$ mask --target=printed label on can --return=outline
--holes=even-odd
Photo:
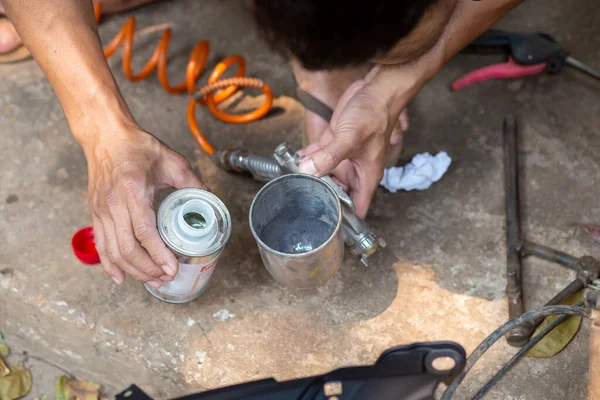
[[[220,257],[218,257],[207,264],[191,264],[179,263],[179,270],[173,281],[164,283],[162,287],[157,290],[162,293],[171,296],[189,296],[198,293],[206,287],[211,276]]]

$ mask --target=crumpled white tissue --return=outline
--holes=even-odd
[[[452,161],[446,152],[441,152],[434,156],[429,153],[422,153],[415,155],[411,162],[403,167],[394,167],[384,170],[384,176],[379,185],[385,187],[389,192],[395,193],[399,190],[404,190],[408,191],[415,190],[424,190],[429,188],[433,183],[438,181],[445,173],[448,169]]]

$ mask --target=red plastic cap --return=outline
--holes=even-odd
[[[76,232],[72,239],[72,247],[74,253],[79,260],[86,264],[96,264],[100,262],[99,256],[95,247],[94,233],[92,227],[86,227]]]

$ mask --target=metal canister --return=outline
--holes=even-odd
[[[250,210],[250,227],[259,249],[264,265],[275,280],[284,285],[300,288],[313,288],[323,284],[334,275],[342,264],[344,252],[344,241],[341,233],[342,215],[340,200],[332,188],[322,180],[309,175],[299,174],[287,174],[271,181],[262,188],[253,200]]]
[[[173,281],[164,283],[162,287],[155,289],[144,283],[145,288],[155,297],[168,303],[184,303],[194,300],[203,293],[206,288],[220,256],[231,233],[231,218],[229,212],[223,202],[213,194],[204,190],[192,188],[178,190],[169,195],[160,205],[157,215],[157,226],[160,236],[167,246],[178,257],[179,269]]]

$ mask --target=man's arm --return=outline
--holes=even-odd
[[[449,18],[439,38],[422,51],[419,58],[408,63],[400,57],[396,62],[393,56],[387,57],[362,80],[356,82],[348,88],[336,107],[329,127],[322,135],[318,147],[304,159],[300,167],[302,172],[321,176],[331,172],[344,184],[349,187],[359,216],[365,216],[374,193],[382,177],[385,156],[391,133],[401,112],[409,101],[419,92],[424,85],[436,75],[445,63],[485,31],[509,11],[523,0],[456,0]],[[452,0],[439,0],[448,4],[452,4]]]
[[[22,39],[50,81],[64,110],[75,138],[81,145],[88,161],[89,203],[93,221],[96,244],[104,269],[118,283],[122,283],[127,272],[137,279],[158,287],[175,276],[178,266],[177,261],[161,240],[157,231],[152,202],[155,189],[162,187],[204,187],[191,169],[188,162],[138,126],[128,109],[105,60],[98,34],[91,1],[73,0],[1,0]]]

